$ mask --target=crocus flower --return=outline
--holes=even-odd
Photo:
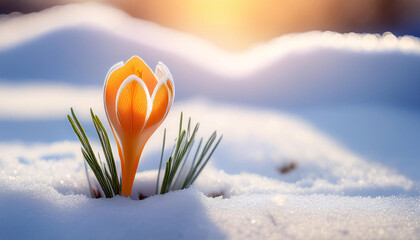
[[[114,136],[116,140],[121,163],[122,175],[122,195],[130,196],[139,160],[146,142],[163,121],[167,115],[172,105],[174,97],[174,86],[172,76],[168,69],[163,63],[159,62],[154,73],[152,71],[144,61],[137,56],[134,56],[125,63],[120,62],[111,67],[106,77],[104,88],[104,102],[106,114]]]

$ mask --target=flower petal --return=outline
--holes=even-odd
[[[168,79],[166,82],[167,85],[171,93],[173,93],[173,86],[170,80]]]
[[[124,133],[128,134],[132,136],[138,135],[143,128],[146,121],[151,108],[151,101],[148,95],[147,87],[143,81],[136,76],[132,75],[123,82],[117,94],[117,102],[116,107],[117,119]]]
[[[153,92],[158,82],[158,79],[147,64],[139,57],[138,56],[134,56],[130,59],[129,59],[125,65],[128,69],[132,71],[130,75],[134,74],[141,78],[144,82],[146,85],[150,96]],[[138,75],[140,72],[141,76]]]
[[[155,69],[155,74],[158,79],[160,79],[167,74],[165,67],[164,69],[164,64],[162,62],[158,62],[158,63]]]
[[[146,128],[148,128],[154,126],[159,126],[166,116],[170,103],[170,91],[164,81],[161,80],[158,84],[152,96],[153,106],[150,115],[146,124]]]
[[[169,75],[168,79],[166,81],[166,85],[167,85],[170,92],[169,106],[168,106],[166,115],[168,114],[172,106],[174,99],[175,95],[175,91],[172,78],[172,75]]]
[[[122,62],[115,64],[109,71],[106,78],[104,86],[104,97],[105,109],[110,123],[114,129],[119,133],[120,129],[115,109],[116,109],[116,96],[119,89],[124,80],[131,75],[136,75],[142,79],[145,84],[149,98],[153,91],[158,81],[156,77],[152,71],[147,65],[144,61],[137,56],[132,56],[125,64]]]
[[[172,76],[167,66],[161,62],[158,62],[157,67],[156,65],[155,73],[159,80],[160,81],[165,81],[166,79],[166,85],[167,85],[170,92],[170,106],[172,103],[174,98],[175,92],[173,80]]]

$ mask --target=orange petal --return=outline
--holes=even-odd
[[[174,91],[172,83],[170,79],[169,78],[166,82],[167,85],[171,93],[171,95],[174,95]]]
[[[127,134],[134,136],[138,135],[143,128],[146,119],[148,107],[148,102],[149,102],[147,94],[144,83],[136,79],[132,80],[129,77],[121,86],[119,91],[117,95],[117,104],[116,109],[118,120],[123,131]]]
[[[146,63],[138,57],[134,56],[125,63],[119,63],[113,66],[108,73],[104,87],[104,99],[105,107],[110,124],[114,127],[117,134],[120,130],[120,129],[115,109],[116,109],[116,101],[117,93],[121,85],[125,79],[132,75],[136,75],[142,79],[147,87],[146,87],[149,97],[154,90],[158,81],[153,73]]]
[[[166,65],[161,62],[159,62],[156,67],[155,70],[155,74],[159,80],[159,82],[162,81],[166,80],[165,82],[171,94],[170,98],[173,98],[174,94],[174,90],[172,76],[169,70]]]
[[[159,80],[160,81],[162,81],[166,79],[166,83],[172,95],[174,94],[174,90],[172,76],[170,73],[170,72],[166,65],[161,62],[159,62],[156,67],[155,72],[155,74]]]
[[[163,120],[166,116],[167,110],[169,106],[169,93],[170,95],[168,88],[164,83],[165,82],[161,82],[160,86],[158,86],[158,88],[154,94],[152,101],[153,101],[153,107],[147,122],[146,127],[147,128],[157,125],[158,126]]]
[[[149,96],[152,94],[158,82],[158,80],[152,71],[146,63],[141,59],[137,56],[135,56],[128,60],[124,67],[131,68],[131,74],[137,75],[143,80],[146,85],[149,92]],[[126,70],[129,71],[129,69]]]

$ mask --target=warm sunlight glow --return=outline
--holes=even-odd
[[[418,15],[419,4],[414,1],[406,0],[393,4],[394,1],[373,0],[369,1],[360,0],[346,1],[329,0],[309,1],[281,0],[267,0],[263,1],[251,0],[196,0],[162,1],[157,0],[140,2],[133,0],[114,0],[110,2],[125,10],[134,17],[151,21],[163,26],[190,33],[231,51],[241,51],[248,48],[284,34],[317,30],[328,30],[340,32],[365,32],[376,28],[382,32],[386,25],[397,24],[405,19],[413,18]]]

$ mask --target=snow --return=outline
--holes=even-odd
[[[90,199],[85,196],[87,187],[79,157],[74,157],[70,160],[65,157],[53,158],[45,155],[64,154],[66,148],[77,150],[78,143],[56,143],[49,145],[28,147],[24,146],[18,147],[2,146],[2,152],[7,149],[17,154],[26,148],[26,155],[35,159],[14,160],[2,161],[2,165],[7,163],[13,165],[16,173],[11,173],[12,169],[3,166],[0,200],[1,204],[0,237],[22,239],[28,238],[45,239],[57,238],[72,239],[77,238],[88,239],[95,238],[116,239],[140,236],[145,239],[171,239],[175,238],[190,239],[202,238],[213,239],[217,238],[248,239],[264,238],[271,239],[285,238],[308,239],[342,238],[363,239],[381,238],[392,239],[414,239],[419,233],[419,197],[354,197],[335,195],[286,193],[287,187],[276,181],[254,175],[244,174],[230,176],[219,172],[203,175],[204,178],[214,178],[206,184],[229,185],[235,186],[239,191],[223,198],[210,198],[204,195],[200,188],[210,191],[219,190],[199,183],[197,187],[160,196],[154,196],[142,201],[133,201],[122,198],[110,199]],[[154,180],[155,172],[141,173],[144,182]],[[4,170],[10,175],[5,177]]]
[[[409,36],[398,38],[391,34],[342,34],[327,32],[313,32],[283,36],[240,53],[228,53],[200,39],[133,18],[111,7],[91,3],[57,7],[38,13],[0,17],[0,149],[0,239],[125,239],[129,238],[164,239],[420,239],[420,176],[418,172],[420,151],[420,81],[420,40]],[[173,73],[178,97],[166,121],[147,144],[139,166],[132,194],[134,200],[141,194],[151,197],[138,202],[120,197],[112,199],[90,199],[80,147],[65,117],[72,105],[91,139],[96,139],[89,115],[90,106],[105,123],[102,99],[102,85],[107,70],[116,62],[127,59],[137,53],[152,66],[161,59]],[[163,128],[167,128],[167,141],[175,138],[180,111],[200,124],[199,136],[208,137],[214,129],[223,134],[223,139],[207,167],[192,188],[163,195],[153,196],[159,162]],[[297,167],[284,175],[279,169],[293,163]],[[100,147],[96,141],[93,147],[99,153]]]
[[[90,200],[84,196],[64,196],[45,190],[40,192],[48,195],[51,199],[43,199],[18,190],[11,191],[1,195],[2,204],[12,205],[14,209],[2,209],[2,214],[13,214],[12,218],[1,218],[1,237],[52,239],[50,238],[71,239],[77,238],[86,239],[98,238],[105,239],[121,239],[141,237],[143,239],[221,239],[225,238],[236,239],[275,239],[284,238],[307,239],[415,239],[419,232],[418,207],[419,198],[402,198],[396,197],[374,198],[347,197],[319,195],[257,194],[233,197],[229,199],[215,198],[208,198],[194,188],[183,191],[174,192],[163,196],[155,196],[142,201],[132,201],[120,198],[109,200]],[[13,234],[4,236],[5,230]],[[30,208],[27,201],[31,202]]]
[[[176,123],[180,109],[191,114],[194,120],[201,120],[201,134],[207,136],[214,127],[224,134],[223,142],[211,162],[192,189],[151,197],[141,201],[131,201],[121,198],[109,200],[103,199],[90,199],[78,142],[60,142],[37,144],[1,143],[0,208],[0,238],[7,238],[92,238],[116,239],[140,236],[145,239],[248,238],[278,239],[282,237],[300,239],[339,238],[366,239],[378,238],[401,239],[415,239],[420,230],[418,185],[406,177],[378,163],[372,163],[348,151],[307,124],[292,116],[230,106],[228,107],[201,101],[194,101],[176,106],[166,124],[172,126]],[[141,161],[132,196],[133,200],[141,194],[148,196],[154,193],[157,171],[145,169],[157,169],[161,137],[160,131],[148,144]],[[291,159],[297,163],[297,169],[288,174],[281,175],[277,169]],[[263,115],[266,123],[261,127],[247,128],[247,126],[257,126]],[[168,136],[175,136],[175,131],[172,127],[168,132]],[[207,197],[223,193],[223,197],[211,198]],[[94,149],[100,149],[97,143]]]
[[[34,13],[25,15],[9,16],[2,17],[3,23],[0,27],[0,35],[4,36],[0,40],[0,49],[8,49],[53,32],[68,28],[79,27],[93,27],[108,32],[123,39],[146,45],[151,49],[156,48],[175,55],[184,57],[187,61],[195,63],[205,69],[223,75],[233,77],[244,77],[269,65],[291,52],[302,52],[325,47],[329,48],[362,52],[377,52],[402,51],[408,53],[420,53],[420,48],[418,39],[408,36],[397,38],[389,33],[384,33],[383,37],[377,34],[357,34],[353,33],[343,34],[328,32],[321,34],[317,32],[312,32],[301,34],[294,34],[274,39],[263,45],[256,46],[242,53],[233,53],[227,52],[201,39],[161,27],[156,24],[135,19],[123,12],[108,6],[95,3],[85,3],[47,9],[40,14]],[[186,52],[185,46],[195,50]],[[77,11],[77,19],[73,16]],[[170,34],[170,41],[166,40]]]

